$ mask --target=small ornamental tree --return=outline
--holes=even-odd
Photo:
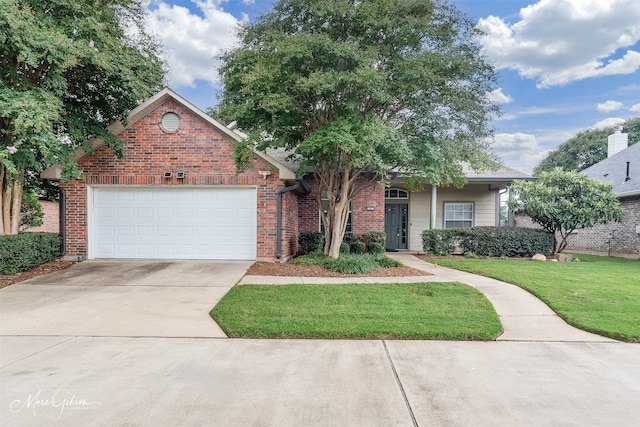
[[[510,209],[529,216],[536,223],[543,227],[546,231],[554,234],[554,246],[556,252],[561,252],[566,248],[568,235],[579,227],[588,228],[613,221],[618,222],[622,219],[623,210],[616,196],[612,191],[612,185],[598,181],[578,172],[566,171],[557,168],[550,172],[543,172],[537,181],[515,181],[510,188],[514,197],[510,198],[509,205]],[[557,242],[556,233],[560,233],[561,241]]]
[[[312,172],[319,184],[318,205],[327,200],[327,209],[319,211],[325,228],[324,253],[332,257],[338,257],[349,212],[349,203],[360,190],[376,182],[387,182],[391,169],[418,183],[428,181],[436,185],[453,183],[459,185],[465,180],[460,163],[465,162],[477,169],[495,165],[490,148],[491,119],[497,109],[485,95],[496,87],[495,71],[480,49],[472,21],[444,1],[436,0],[399,1],[395,0],[280,0],[274,4],[274,10],[240,29],[240,44],[222,57],[221,77],[225,88],[218,113],[226,121],[235,120],[240,128],[251,136],[236,148],[236,161],[241,169],[254,149],[285,148],[301,165],[299,173]]]

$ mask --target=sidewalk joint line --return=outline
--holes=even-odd
[[[412,422],[415,427],[419,427],[411,406],[403,386],[401,382],[393,361],[391,357],[388,349],[385,340],[382,340],[383,346],[392,371],[396,381],[398,385],[404,401],[410,415]]]

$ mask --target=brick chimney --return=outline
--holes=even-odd
[[[627,148],[628,148],[628,133],[622,133],[622,127],[620,126],[615,132],[614,134],[608,136],[608,157],[610,157]]]

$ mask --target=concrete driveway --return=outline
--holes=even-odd
[[[2,290],[0,302],[0,331],[2,335],[75,336],[170,337],[227,337],[208,314],[211,309],[227,291],[241,279],[252,262],[227,261],[223,262],[209,261],[85,261],[62,271],[14,285]]]
[[[164,262],[154,263],[90,261],[61,272],[0,290],[0,419],[2,425],[31,426],[117,426],[329,426],[635,426],[640,425],[640,345],[611,342],[460,342],[361,340],[227,340],[208,316],[209,309],[244,272],[249,263]]]

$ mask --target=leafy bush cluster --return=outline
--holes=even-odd
[[[379,268],[384,268],[399,267],[403,264],[395,260],[379,254],[344,254],[336,259],[326,256],[321,253],[317,252],[311,254],[295,258],[289,261],[294,264],[307,265],[319,265],[328,269],[344,274],[363,274]]]
[[[15,235],[4,235],[0,236],[0,274],[13,274],[27,270],[53,260],[60,256],[60,244],[59,235],[55,233],[22,233]]]
[[[367,253],[374,254],[383,254],[386,241],[386,236],[384,232],[380,231],[373,231],[358,235],[352,234],[346,234],[340,248],[340,254],[363,254]],[[317,231],[304,231],[299,234],[298,241],[301,251],[303,255],[311,254],[315,252],[322,252],[324,240],[323,234]]]
[[[303,254],[311,254],[315,252],[321,252],[323,249],[323,243],[324,239],[323,234],[317,231],[304,231],[299,234],[298,238],[298,242],[300,246],[300,249]]]
[[[468,255],[500,257],[530,257],[537,253],[548,255],[553,254],[554,244],[554,238],[553,234],[537,229],[489,227],[474,227],[443,230],[426,230],[422,232],[423,249],[427,255],[449,255],[458,249],[464,254]]]

